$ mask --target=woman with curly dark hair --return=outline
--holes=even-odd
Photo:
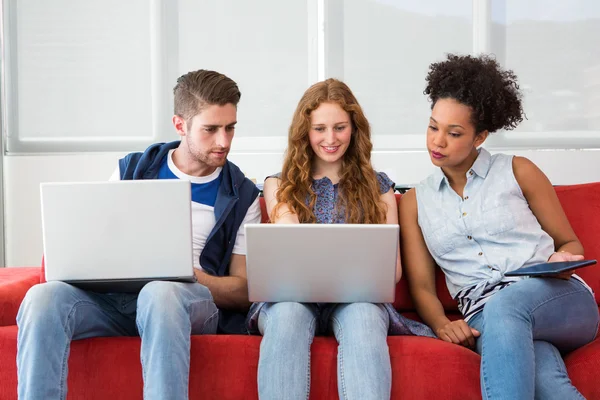
[[[439,169],[401,199],[400,219],[404,266],[413,298],[420,316],[442,340],[475,349],[481,356],[481,389],[483,399],[564,399],[583,398],[571,383],[560,354],[582,346],[594,339],[598,325],[598,310],[591,290],[581,278],[571,272],[540,278],[509,277],[504,274],[535,264],[583,259],[583,248],[565,216],[551,183],[541,170],[526,158],[501,154],[492,155],[481,146],[489,134],[501,129],[514,129],[523,119],[521,96],[515,73],[501,69],[494,58],[450,55],[445,61],[430,65],[425,92],[433,104],[427,131],[427,148],[432,162]],[[449,321],[436,295],[435,264],[443,270],[451,296],[456,299],[464,319]]]
[[[347,85],[337,79],[329,79],[313,85],[306,91],[297,106],[289,131],[288,146],[281,174],[266,179],[264,187],[264,199],[272,223],[341,223],[398,224],[394,184],[384,173],[376,172],[371,165],[371,136],[369,124],[357,100]],[[427,326],[402,318],[389,304],[354,303],[336,304],[282,302],[278,303],[255,303],[250,310],[249,330],[262,333],[258,371],[259,399],[307,399],[310,391],[310,346],[316,333],[332,331],[338,340],[338,390],[340,399],[389,399],[391,391],[391,366],[387,340],[388,334],[415,334],[435,336]],[[401,276],[399,251],[396,266],[396,282]]]

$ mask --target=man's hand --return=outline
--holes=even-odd
[[[207,284],[211,276],[205,272],[206,271],[200,269],[194,268],[194,272],[197,282],[203,285],[208,287],[208,285]]]
[[[245,255],[233,254],[231,258],[229,273],[227,276],[214,276],[207,273],[204,270],[196,269],[195,274],[198,282],[209,289],[213,297],[215,304],[220,308],[237,310],[243,312],[247,312],[250,306],[248,298],[248,290],[245,260]]]
[[[467,323],[461,319],[450,322],[438,329],[436,331],[437,336],[441,339],[448,342],[458,344],[471,349],[475,349],[475,338],[480,336],[480,332],[473,328],[469,327]]]

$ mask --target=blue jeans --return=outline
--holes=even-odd
[[[310,388],[310,349],[319,321],[317,305],[289,302],[265,304],[261,309],[258,324],[262,337],[258,370],[258,390],[260,400],[308,399]],[[367,303],[338,304],[331,313],[328,326],[333,332],[338,342],[338,391],[340,399],[381,400],[390,398],[391,388],[391,368],[387,337],[389,325],[389,314],[382,305]]]
[[[101,294],[82,290],[62,282],[49,282],[32,287],[25,297],[17,315],[18,333],[17,365],[18,375],[18,399],[65,399],[70,341],[101,336],[140,336],[142,340],[141,351],[145,399],[187,399],[190,358],[190,334],[217,333],[218,311],[207,288],[197,283],[183,283],[155,281],[146,285],[139,294]]]
[[[469,320],[469,325],[482,333],[477,342],[477,350],[481,357],[481,381],[482,399],[583,399],[568,377],[561,353],[572,351],[594,340],[598,326],[598,308],[592,294],[576,279],[565,280],[553,278],[531,278],[513,284],[501,290],[488,301],[482,311]]]

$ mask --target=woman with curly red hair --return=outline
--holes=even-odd
[[[371,165],[371,152],[372,148],[370,126],[358,102],[348,86],[339,80],[329,79],[312,86],[305,92],[296,109],[289,132],[288,146],[281,174],[267,178],[264,187],[264,195],[269,216],[272,223],[345,223],[398,224],[394,191],[394,184],[384,173],[376,172]],[[400,317],[390,304],[355,303],[345,304],[313,304],[282,302],[254,304],[250,312],[250,330],[263,334],[258,371],[258,386],[260,399],[307,399],[310,391],[310,347],[315,333],[333,332],[338,341],[338,391],[341,399],[385,399],[391,396],[391,369],[387,338],[388,333],[434,335],[426,326]],[[396,269],[396,281],[402,276],[399,254]]]

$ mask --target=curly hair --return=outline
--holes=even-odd
[[[481,55],[477,57],[448,54],[447,60],[431,64],[426,78],[427,84],[423,94],[428,95],[433,107],[439,99],[450,98],[470,107],[472,111],[471,121],[475,127],[477,133],[487,130],[491,133],[501,129],[512,130],[523,120],[522,97],[516,76],[512,70],[503,70],[495,59],[487,55]]]
[[[379,181],[371,164],[371,153],[372,147],[370,126],[357,100],[347,85],[337,79],[328,79],[313,85],[307,89],[297,106],[289,129],[288,144],[282,169],[280,185],[276,195],[277,202],[273,214],[277,216],[277,211],[284,202],[291,211],[297,215],[301,223],[316,223],[316,218],[313,211],[317,197],[312,188],[312,170],[315,154],[309,142],[309,132],[311,125],[311,113],[324,102],[337,104],[350,115],[352,130],[350,143],[347,150],[343,156],[340,175],[337,210],[345,210],[345,222],[350,223],[385,223],[387,209],[380,197]]]

